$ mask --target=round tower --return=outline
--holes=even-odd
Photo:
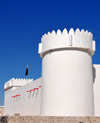
[[[82,28],[81,32],[78,28],[74,33],[74,31],[71,27],[69,34],[65,28],[62,33],[59,29],[56,34],[55,30],[51,32],[53,33],[48,32],[48,34],[43,35],[43,36],[39,45],[39,51],[40,55],[42,58],[42,94],[41,115],[44,116],[94,116],[93,85],[92,63],[92,55],[94,54],[95,48],[95,41],[93,41],[93,36],[91,32],[85,31]]]

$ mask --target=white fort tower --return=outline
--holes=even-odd
[[[74,33],[74,29],[70,29],[69,34],[65,28],[62,33],[59,29],[56,34],[53,30],[52,33],[49,32],[42,37],[42,41],[39,45],[39,51],[40,55],[42,58],[42,90],[41,95],[42,93],[41,110],[41,115],[46,116],[94,116],[94,105],[93,86],[93,79],[92,58],[93,53],[94,55],[95,47],[95,41],[93,41],[93,34],[92,36],[91,32],[85,31],[82,28],[81,32],[78,28]]]

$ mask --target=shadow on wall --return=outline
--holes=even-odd
[[[93,84],[94,84],[96,76],[96,70],[94,66],[92,67],[93,73]]]

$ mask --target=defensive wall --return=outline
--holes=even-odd
[[[5,108],[4,115],[13,115],[17,114],[24,115],[40,115],[41,101],[41,88],[42,90],[41,82],[41,78],[38,79],[34,81],[33,80],[31,81],[29,80],[28,82],[30,83],[27,83],[20,87],[19,86],[15,87],[16,83],[15,82],[16,79],[12,79],[6,83],[5,90],[6,88],[5,95]],[[100,116],[100,93],[99,95],[100,91],[100,81],[99,83],[100,77],[100,65],[93,65],[93,77],[94,79],[93,84],[94,90],[93,88],[94,92],[94,102],[95,112],[95,116]],[[18,86],[18,83],[25,82],[18,79],[16,80]],[[34,88],[39,88],[35,90]],[[12,82],[12,84],[8,83],[11,82]],[[10,89],[6,89],[8,88],[9,87]],[[6,86],[8,85],[8,87]],[[11,88],[10,86],[11,85]]]
[[[40,101],[41,97],[41,78],[34,81],[32,80],[26,80],[20,81],[23,79],[12,79],[5,84],[5,100],[4,104],[5,106],[4,115],[12,115],[16,114],[25,115],[40,115],[40,109],[41,99]],[[20,87],[19,86],[19,85],[25,85]],[[7,88],[9,87],[10,89]],[[17,87],[16,85],[17,83]]]
[[[3,116],[5,117],[0,117],[0,123],[100,123],[100,117],[59,117],[61,116],[57,117],[53,117],[47,116],[43,117],[37,116]]]

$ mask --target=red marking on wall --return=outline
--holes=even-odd
[[[14,98],[20,96],[20,94],[18,94],[16,95],[11,97]]]
[[[35,89],[30,90],[33,91],[35,91]]]
[[[9,85],[8,87],[4,89],[5,91],[11,88]]]
[[[29,91],[28,91],[26,92],[31,92]]]
[[[34,91],[40,88],[35,88],[33,89],[32,89],[28,91],[25,92],[28,92]]]
[[[40,88],[34,88],[36,90]]]
[[[40,89],[42,86],[39,86]]]

